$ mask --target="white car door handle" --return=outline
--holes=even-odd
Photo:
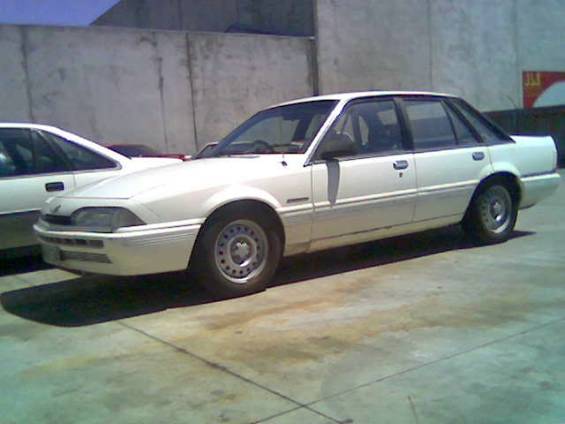
[[[393,164],[393,168],[396,170],[402,170],[408,168],[409,164],[408,165],[408,161],[404,160],[398,160],[400,161],[395,161]]]

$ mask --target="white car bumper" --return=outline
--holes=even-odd
[[[76,232],[70,231],[53,231],[36,224],[34,228],[42,247],[43,258],[45,262],[66,269],[93,273],[115,275],[140,275],[182,270],[186,269],[201,225],[197,225],[113,233]]]
[[[558,189],[561,179],[560,175],[556,172],[554,173],[549,173],[540,175],[524,177],[521,178],[522,188],[523,186],[522,199],[520,208],[526,208],[531,206],[550,196],[552,194]]]

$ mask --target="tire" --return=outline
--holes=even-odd
[[[282,255],[282,242],[276,224],[272,218],[264,213],[241,210],[231,208],[222,211],[207,224],[197,242],[195,254],[191,260],[199,283],[207,290],[217,298],[229,298],[242,296],[263,291],[275,272]]]
[[[517,205],[507,185],[503,183],[495,181],[483,187],[473,198],[462,224],[465,231],[468,235],[475,243],[485,245],[499,243],[507,241],[514,228],[517,218]]]

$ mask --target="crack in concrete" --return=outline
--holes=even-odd
[[[177,351],[198,360],[215,369],[224,372],[245,382],[286,400],[296,405],[296,407],[265,417],[253,422],[255,424],[264,423],[276,418],[301,409],[305,409],[335,423],[340,424],[351,422],[350,420],[340,420],[331,416],[327,415],[312,406],[316,404],[346,394],[350,393],[359,389],[383,382],[392,378],[410,373],[441,362],[467,354],[498,343],[506,341],[561,322],[565,321],[565,317],[561,317],[497,339],[489,341],[474,347],[458,352],[403,370],[397,372],[350,388],[316,400],[308,403],[302,403],[278,391],[242,375],[232,370],[225,366],[207,359],[197,354],[121,321],[116,322],[122,326],[172,348]]]
[[[374,384],[380,383],[395,377],[404,375],[444,361],[464,355],[468,353],[474,352],[486,347],[515,338],[546,327],[565,321],[565,316],[557,319],[531,327],[522,331],[487,342],[460,352],[458,352],[412,367],[388,375],[350,388],[319,399],[308,403],[304,406],[311,406],[317,403],[343,395]]]
[[[415,424],[419,424],[419,421],[415,406],[411,396],[408,396],[407,398],[409,402],[410,406],[414,419]]]
[[[302,406],[297,406],[297,407],[287,410],[285,410],[275,414],[269,416],[258,420],[251,423],[252,424],[262,424],[273,419],[277,418],[292,412],[302,409],[309,409]],[[340,421],[336,421],[339,422],[340,424]]]
[[[204,363],[212,368],[228,374],[263,390],[297,405],[297,407],[287,411],[282,412],[276,415],[279,416],[300,409],[306,409],[331,421],[338,424],[342,424],[342,422],[317,410],[312,409],[306,404],[300,402],[280,392],[244,376],[232,370],[225,366],[207,359],[184,348],[178,346],[174,344],[121,321],[117,321],[118,324],[126,328],[136,332],[173,349],[180,353],[187,355]],[[264,418],[254,422],[257,423],[263,422],[267,419],[275,418],[275,416]]]

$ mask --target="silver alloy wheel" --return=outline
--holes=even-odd
[[[479,208],[481,220],[487,230],[497,234],[504,232],[507,229],[511,222],[512,216],[512,200],[507,190],[501,186],[496,185],[487,189],[479,198]]]
[[[221,230],[215,242],[214,251],[215,262],[218,269],[229,281],[239,284],[245,284],[252,278],[259,274],[265,267],[268,255],[268,239],[263,229],[257,224],[252,221],[246,220],[238,220],[230,223]]]

